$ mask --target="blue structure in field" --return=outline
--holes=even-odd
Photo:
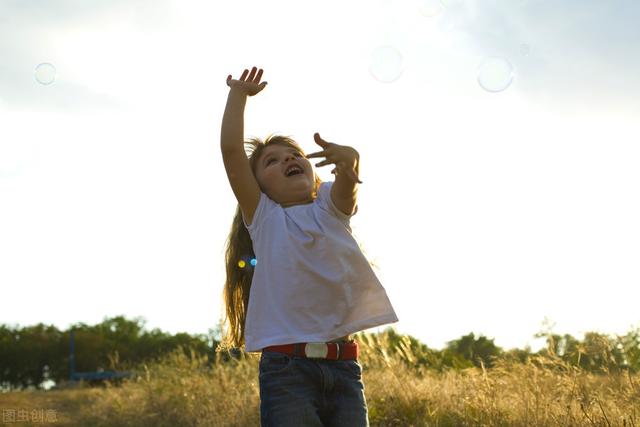
[[[70,366],[70,381],[89,380],[102,380],[128,377],[132,375],[132,373],[128,371],[113,371],[91,372],[76,372],[75,367],[74,337],[74,331],[70,330],[70,358],[69,362]]]

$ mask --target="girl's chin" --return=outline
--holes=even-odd
[[[288,181],[285,182],[292,182],[309,181],[309,178],[305,175],[300,174],[298,175],[293,175],[295,176],[284,178]]]

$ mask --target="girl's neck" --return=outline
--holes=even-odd
[[[313,202],[313,200],[307,200],[309,201],[297,202],[289,202],[283,203],[280,205],[284,208],[298,205],[302,205],[309,204]]]

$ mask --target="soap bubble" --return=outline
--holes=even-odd
[[[479,83],[482,88],[490,92],[499,92],[507,88],[511,83],[514,77],[513,68],[509,61],[502,58],[492,57],[483,61],[478,70],[478,74],[477,78]]]
[[[402,72],[402,56],[399,51],[391,46],[383,46],[374,50],[371,56],[371,64],[369,70],[372,75],[378,80],[382,82],[392,82],[398,79]]]
[[[527,44],[521,44],[520,47],[520,52],[523,56],[527,56],[530,52],[530,46]]]
[[[418,0],[418,6],[420,13],[424,16],[428,17],[432,17],[437,15],[442,12],[444,8],[443,3],[439,0]]]
[[[38,82],[44,85],[49,85],[55,81],[56,73],[56,68],[52,64],[48,63],[42,63],[37,65],[35,69],[35,77]]]

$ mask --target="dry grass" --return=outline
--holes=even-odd
[[[386,335],[357,335],[361,346],[360,362],[363,366],[363,377],[372,426],[619,426],[640,427],[640,377],[626,372],[601,375],[589,373],[568,365],[558,358],[536,357],[526,363],[499,361],[490,369],[473,368],[460,371],[438,372],[413,366],[416,356],[406,344],[393,356]],[[42,396],[56,397],[47,403],[49,408],[63,407],[72,412],[56,425],[79,426],[258,426],[259,419],[258,354],[218,364],[212,369],[206,369],[206,359],[175,352],[160,361],[143,366],[137,379],[103,389],[0,394],[0,409],[9,407],[32,408]]]

